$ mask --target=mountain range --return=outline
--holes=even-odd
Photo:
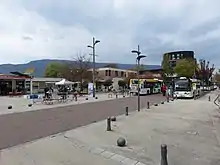
[[[44,75],[45,70],[48,64],[52,62],[58,62],[60,63],[71,62],[67,60],[59,60],[47,59],[43,59],[41,60],[37,60],[29,62],[25,64],[1,64],[0,67],[0,73],[3,74],[10,74],[10,72],[15,72],[15,71],[24,73],[25,71],[26,70],[30,68],[34,68],[34,71],[33,76],[38,77],[43,77]],[[99,68],[104,67],[110,64],[113,64],[117,66],[117,68],[122,69],[128,69],[135,68],[136,66],[136,64],[129,64],[111,63],[101,63],[97,62],[96,64],[96,68]],[[161,69],[161,66],[159,65],[143,65],[144,69],[147,70],[154,70]]]

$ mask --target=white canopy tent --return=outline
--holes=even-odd
[[[72,85],[76,83],[74,82],[72,82],[65,79],[64,79],[58,82],[54,84],[56,85]]]

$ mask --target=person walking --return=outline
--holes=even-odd
[[[167,89],[165,84],[164,83],[161,89],[163,96],[166,96],[166,91]]]

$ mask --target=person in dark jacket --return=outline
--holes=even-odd
[[[49,97],[49,88],[46,86],[44,90],[45,98],[48,99]]]

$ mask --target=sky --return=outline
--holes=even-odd
[[[0,0],[0,64],[5,63],[25,63],[29,61],[43,59],[74,59],[77,55],[84,54],[89,55],[93,51],[86,46],[92,44],[92,36],[101,41],[96,46],[97,61],[102,62],[135,63],[136,55],[132,54],[131,50],[136,49],[139,43],[142,54],[148,56],[142,60],[142,64],[161,64],[162,55],[166,52],[180,50],[193,50],[197,59],[203,58],[220,67],[220,1],[218,0],[118,0]]]

